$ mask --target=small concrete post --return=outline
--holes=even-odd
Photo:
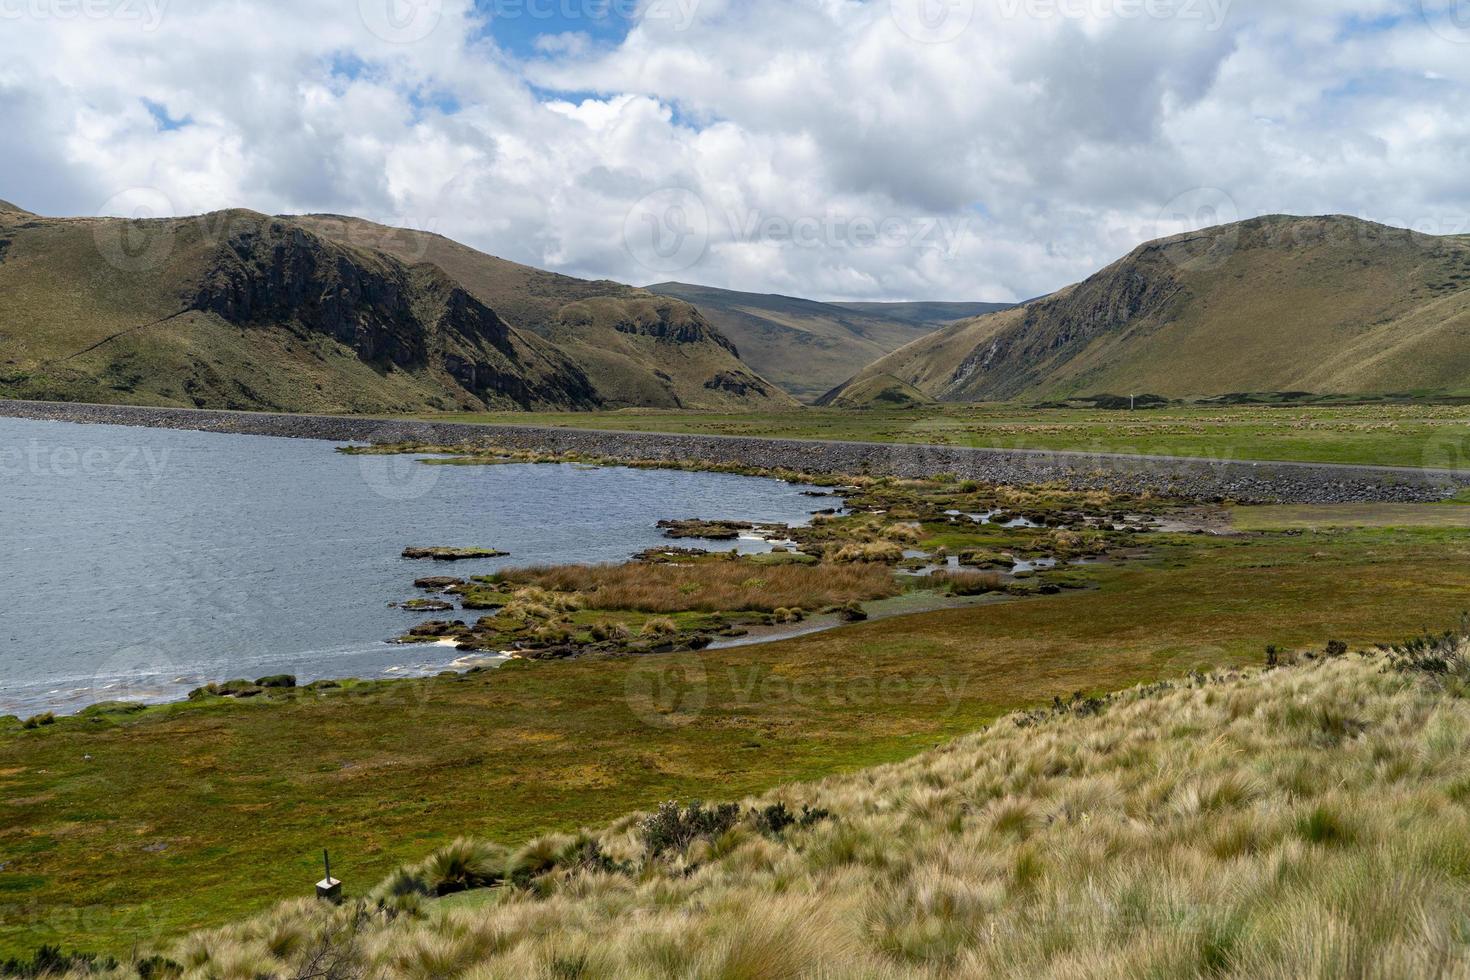
[[[316,895],[318,899],[340,905],[342,898],[342,882],[332,877],[330,866],[330,859],[328,851],[324,850],[323,854],[325,869],[325,878],[316,884]]]

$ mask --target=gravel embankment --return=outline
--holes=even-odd
[[[374,443],[410,442],[582,453],[626,460],[696,461],[798,469],[813,473],[924,476],[943,473],[999,484],[1058,483],[1075,488],[1164,495],[1194,499],[1290,503],[1427,502],[1441,500],[1470,485],[1470,471],[1212,460],[1082,453],[969,449],[931,446],[611,432],[528,426],[505,426],[397,421],[351,417],[293,415],[15,401],[0,401],[0,417]]]

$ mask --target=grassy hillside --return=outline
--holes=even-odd
[[[550,343],[511,327],[432,266],[405,264],[380,252],[332,243],[289,222],[241,210],[190,218],[134,222],[117,219],[49,219],[7,210],[0,213],[0,396],[11,397],[295,411],[357,412],[594,407],[602,403],[584,374]]]
[[[794,406],[796,401],[762,378],[753,361],[741,361],[742,351],[690,304],[614,282],[581,280],[499,259],[438,235],[332,215],[310,215],[291,219],[332,240],[375,248],[410,262],[430,262],[445,270],[458,284],[513,325],[551,341],[585,372],[609,407],[699,408],[704,410],[777,409]]]
[[[1083,394],[1147,392],[1172,397],[1206,396],[1248,391],[1363,392],[1458,391],[1470,386],[1470,238],[1430,237],[1344,217],[1269,217],[1149,243],[1084,282],[1018,308],[966,321],[902,348],[857,376],[890,375],[944,401],[1058,398]],[[828,401],[847,405],[846,388]]]
[[[940,324],[918,318],[908,305],[903,316],[784,296],[738,292],[673,282],[649,286],[651,291],[692,303],[723,333],[732,339],[755,370],[801,400],[811,402],[875,360],[931,332]]]
[[[1053,708],[1010,715],[985,730],[901,763],[780,790],[727,807],[673,804],[576,835],[543,836],[514,851],[463,839],[397,871],[363,901],[337,909],[303,899],[250,922],[194,936],[168,949],[170,959],[199,976],[394,976],[763,978],[1134,977],[1464,976],[1470,967],[1462,920],[1470,894],[1470,817],[1467,813],[1470,667],[1463,638],[1372,655],[1287,654],[1275,669],[1203,673],[1103,698],[1057,699]]]

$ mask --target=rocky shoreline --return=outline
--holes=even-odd
[[[380,444],[414,443],[576,454],[629,461],[703,462],[763,469],[793,469],[815,474],[922,477],[945,473],[994,484],[1024,485],[1056,483],[1072,489],[1257,503],[1436,502],[1470,487],[1470,471],[1220,460],[1016,450],[990,450],[902,444],[809,441],[719,436],[650,434],[530,426],[424,422],[340,416],[318,416],[0,400],[0,417]]]

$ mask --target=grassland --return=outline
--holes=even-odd
[[[433,416],[440,420],[618,430],[783,438],[935,444],[966,447],[1188,456],[1227,460],[1267,460],[1442,468],[1470,468],[1470,406],[1443,404],[1180,406],[1133,412],[1065,408],[1049,409],[987,404],[862,411],[811,409],[787,412],[731,414],[630,411],[603,413],[511,413]]]
[[[579,837],[542,837],[514,854],[473,841],[460,841],[397,873],[368,901],[337,909],[302,899],[252,921],[172,946],[172,960],[202,976],[305,976],[329,963],[345,975],[793,980],[813,976],[923,980],[952,977],[1460,977],[1470,972],[1463,913],[1470,900],[1470,775],[1467,641],[1447,637],[1436,646],[1385,653],[1305,653],[1269,670],[1225,671],[1012,716],[989,729],[902,763],[779,791],[729,808],[662,807],[653,815],[634,814]],[[438,902],[420,896],[467,880],[503,884]]]
[[[358,895],[392,869],[464,833],[514,845],[545,833],[593,825],[673,797],[731,798],[911,756],[1004,715],[1074,691],[1103,692],[1207,668],[1260,662],[1264,646],[1386,642],[1458,619],[1470,584],[1470,539],[1455,528],[1349,530],[1220,538],[1157,536],[1150,559],[1089,569],[1095,590],[878,621],[765,646],[665,656],[529,663],[462,677],[356,685],[339,692],[302,691],[277,701],[207,701],[65,719],[27,731],[14,722],[0,730],[0,883],[0,954],[27,954],[43,941],[118,954],[198,928],[230,922],[311,888],[321,847],[333,848],[335,870]]]

